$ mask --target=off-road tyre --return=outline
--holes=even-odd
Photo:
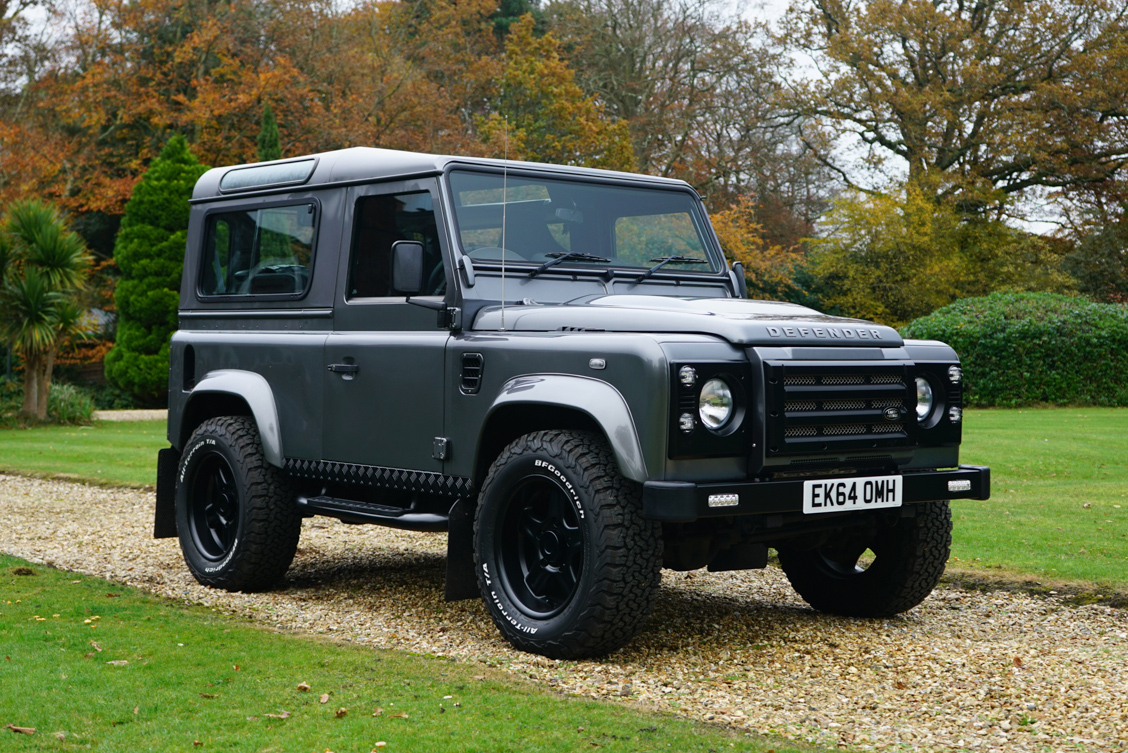
[[[950,552],[952,524],[948,501],[935,501],[912,505],[916,516],[898,519],[895,525],[882,528],[866,538],[845,538],[842,542],[804,550],[783,546],[778,550],[780,564],[794,589],[806,602],[819,611],[851,617],[885,618],[907,611],[919,604],[930,594],[941,578]],[[868,547],[874,554],[873,562],[863,569],[857,565],[859,557]]]
[[[590,432],[553,430],[526,434],[508,445],[494,461],[482,487],[475,519],[475,562],[480,589],[488,612],[500,631],[517,649],[560,659],[577,659],[606,654],[623,646],[637,633],[649,615],[660,581],[662,550],[660,523],[642,518],[641,486],[621,476],[613,455],[602,437]]]
[[[271,588],[287,570],[296,552],[302,520],[288,476],[265,460],[259,433],[253,419],[237,416],[212,417],[197,427],[185,447],[177,474],[176,499],[177,532],[186,563],[199,584],[231,591],[261,591]]]

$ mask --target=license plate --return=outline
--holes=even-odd
[[[803,491],[803,513],[809,514],[863,510],[882,508],[901,507],[903,498],[902,476],[881,476],[843,479],[805,481]]]

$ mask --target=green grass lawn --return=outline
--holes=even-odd
[[[988,501],[953,502],[954,534],[952,566],[1017,573],[1051,581],[1083,581],[1128,592],[1128,409],[1094,408],[1065,409],[1051,408],[1022,410],[971,410],[966,413],[961,460],[966,463],[989,465],[992,469],[992,499]]]
[[[140,487],[155,485],[157,450],[168,445],[163,421],[139,422],[97,422],[92,426],[41,426],[33,428],[0,430],[0,471],[42,476],[60,477],[100,484]]]
[[[0,748],[6,751],[75,750],[153,751],[196,750],[348,752],[389,751],[626,751],[797,751],[811,748],[747,735],[626,706],[560,696],[476,664],[323,642],[270,632],[208,610],[171,603],[95,578],[57,571],[0,555]],[[36,730],[33,735],[11,732],[6,725]]]
[[[1004,577],[1027,576],[1048,581],[1073,581],[1128,592],[1128,409],[1047,409],[967,411],[961,461],[992,467],[992,499],[986,502],[960,501],[952,504],[955,526],[952,569],[966,568]],[[41,427],[33,429],[0,430],[0,470],[137,486],[155,484],[156,450],[166,445],[164,422],[106,423],[90,427]]]

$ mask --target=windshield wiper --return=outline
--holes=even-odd
[[[681,255],[671,255],[667,256],[650,259],[651,262],[658,262],[639,277],[635,282],[639,283],[648,278],[665,265],[671,263],[692,263],[696,264],[709,263],[707,259],[703,259]]]
[[[547,254],[547,256],[552,257],[550,261],[544,263],[528,274],[528,278],[534,278],[549,268],[566,260],[571,260],[601,263],[610,263],[610,259],[604,257],[592,255],[580,252],[560,252]]]

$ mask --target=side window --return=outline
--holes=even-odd
[[[208,217],[199,290],[202,296],[297,294],[306,292],[310,278],[316,223],[315,205],[311,203],[213,214]]]
[[[408,193],[367,196],[358,199],[355,215],[355,228],[350,258],[347,298],[389,297],[397,294],[391,287],[392,245],[399,240],[410,240],[422,242],[424,249],[424,295],[442,295],[445,291],[445,273],[432,199],[429,192]]]

